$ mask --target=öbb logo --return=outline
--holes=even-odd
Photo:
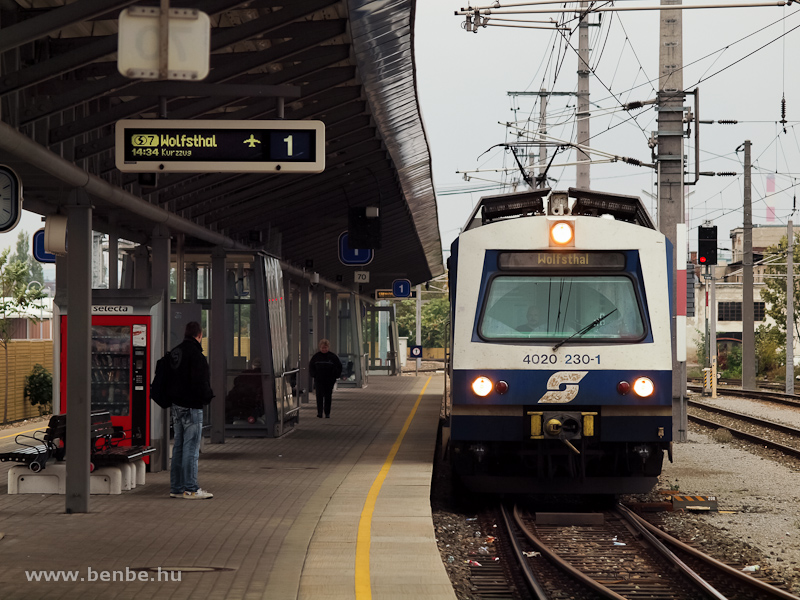
[[[589,371],[561,371],[553,374],[549,379],[547,383],[548,390],[538,401],[538,403],[567,403],[573,400],[577,396],[579,389],[579,383]],[[563,384],[565,389],[560,389]]]

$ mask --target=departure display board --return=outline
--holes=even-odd
[[[175,120],[121,120],[116,123],[116,166],[122,172],[177,172],[192,173],[215,172],[266,173],[321,173],[325,166],[325,126],[321,121],[296,121],[280,120],[258,121]]]

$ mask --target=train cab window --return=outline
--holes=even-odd
[[[479,333],[486,340],[560,340],[584,328],[600,317],[606,317],[582,335],[585,340],[598,341],[632,341],[642,338],[645,333],[644,322],[632,280],[623,274],[588,276],[562,276],[500,275],[491,279],[479,326]]]

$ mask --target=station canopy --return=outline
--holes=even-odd
[[[368,270],[371,278],[361,291],[390,287],[398,277],[418,284],[444,272],[429,151],[417,100],[413,46],[414,0],[171,0],[170,9],[198,9],[211,17],[209,73],[202,81],[192,81],[190,72],[165,80],[132,79],[117,70],[119,13],[132,6],[159,7],[160,2],[107,0],[0,0],[0,162],[18,172],[24,189],[23,208],[47,216],[63,210],[72,189],[84,188],[93,204],[93,229],[139,243],[148,243],[157,224],[164,224],[172,234],[184,234],[187,250],[221,245],[232,250],[264,248],[294,266],[319,273],[323,279],[350,287],[356,270]],[[232,173],[206,169],[201,173],[159,172],[154,183],[146,174],[122,172],[115,167],[115,125],[119,120],[154,119],[238,121],[278,119],[281,109],[286,120],[319,120],[325,124],[325,170],[321,173]],[[339,261],[338,238],[348,227],[348,213],[366,207],[378,207],[381,246],[368,266],[345,266]]]

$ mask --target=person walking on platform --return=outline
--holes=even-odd
[[[209,404],[214,396],[210,383],[210,375],[209,366],[201,346],[202,328],[197,321],[187,323],[183,342],[174,348],[170,353],[171,374],[168,380],[167,391],[172,401],[171,409],[174,439],[170,477],[170,498],[209,499],[214,495],[200,488],[197,481],[199,454],[203,423],[203,407]]]
[[[316,391],[318,418],[322,418],[323,410],[326,418],[330,418],[332,394],[335,383],[342,373],[342,365],[338,356],[330,350],[330,343],[326,338],[319,341],[319,351],[311,359],[309,365],[310,376],[314,379]]]

